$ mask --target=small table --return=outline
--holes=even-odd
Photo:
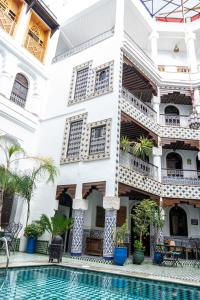
[[[182,267],[182,265],[179,259],[183,252],[184,247],[180,246],[178,246],[164,245],[158,244],[155,249],[161,253],[163,257],[163,265],[166,262],[170,262],[171,264],[171,266],[177,266],[179,263]],[[181,252],[180,250],[181,248]]]

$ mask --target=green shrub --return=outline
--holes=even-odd
[[[41,225],[36,223],[31,223],[33,224],[30,224],[25,227],[24,234],[27,238],[28,237],[36,238],[40,236],[44,233],[44,230]]]
[[[134,243],[134,250],[143,250],[144,252],[145,248],[140,240],[135,240]]]

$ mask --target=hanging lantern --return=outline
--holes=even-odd
[[[200,114],[195,111],[193,112],[192,113],[189,118],[189,127],[192,129],[199,129],[200,127]]]
[[[177,44],[176,44],[173,51],[176,53],[178,53],[180,50]]]

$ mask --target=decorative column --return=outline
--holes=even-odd
[[[114,232],[116,229],[116,224],[117,210],[119,210],[120,206],[120,198],[116,197],[110,197],[106,196],[108,197],[104,197],[103,202],[103,206],[105,210],[105,224],[104,229],[103,248],[103,257],[108,260],[114,259],[113,258],[113,249],[114,245],[113,236]]]
[[[196,35],[192,32],[187,32],[185,37],[186,47],[187,47],[188,63],[190,67],[191,71],[191,73],[196,73],[197,71],[197,63],[196,56],[195,45]]]
[[[193,111],[190,116],[189,119],[189,127],[193,129],[199,129],[200,127],[200,97],[199,90],[200,89],[196,88],[194,89],[193,110]]]
[[[71,255],[78,256],[79,256],[82,254],[82,250],[83,232],[84,220],[85,212],[88,208],[88,201],[84,199],[74,199],[73,201],[74,219],[74,223],[73,227],[72,238]]]
[[[157,41],[159,37],[159,34],[155,31],[153,31],[150,35],[149,37],[150,41],[151,56],[151,60],[152,59],[155,66],[156,68],[158,64],[158,45]]]
[[[162,176],[161,172],[162,160],[161,162],[162,154],[162,147],[158,146],[160,147],[153,147],[152,152],[153,160],[153,164],[158,168],[157,171],[158,169],[157,179],[160,183],[161,181]]]
[[[158,92],[157,96],[153,96],[151,102],[153,108],[157,115],[156,116],[156,121],[159,125],[160,113],[160,91],[158,87]]]

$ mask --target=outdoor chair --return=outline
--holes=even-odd
[[[4,235],[2,235],[6,238],[8,246],[9,251],[9,253],[11,249],[12,250],[14,254],[15,250],[15,246],[16,246],[15,242],[18,235],[22,228],[23,227],[21,223],[16,224],[15,222],[10,222],[6,227],[4,231]],[[3,244],[2,248],[4,251],[5,244]]]
[[[182,247],[184,247],[185,257],[187,261],[189,257],[195,257],[196,255],[196,243],[194,239],[188,239],[190,240],[186,239],[188,240],[182,240]]]

